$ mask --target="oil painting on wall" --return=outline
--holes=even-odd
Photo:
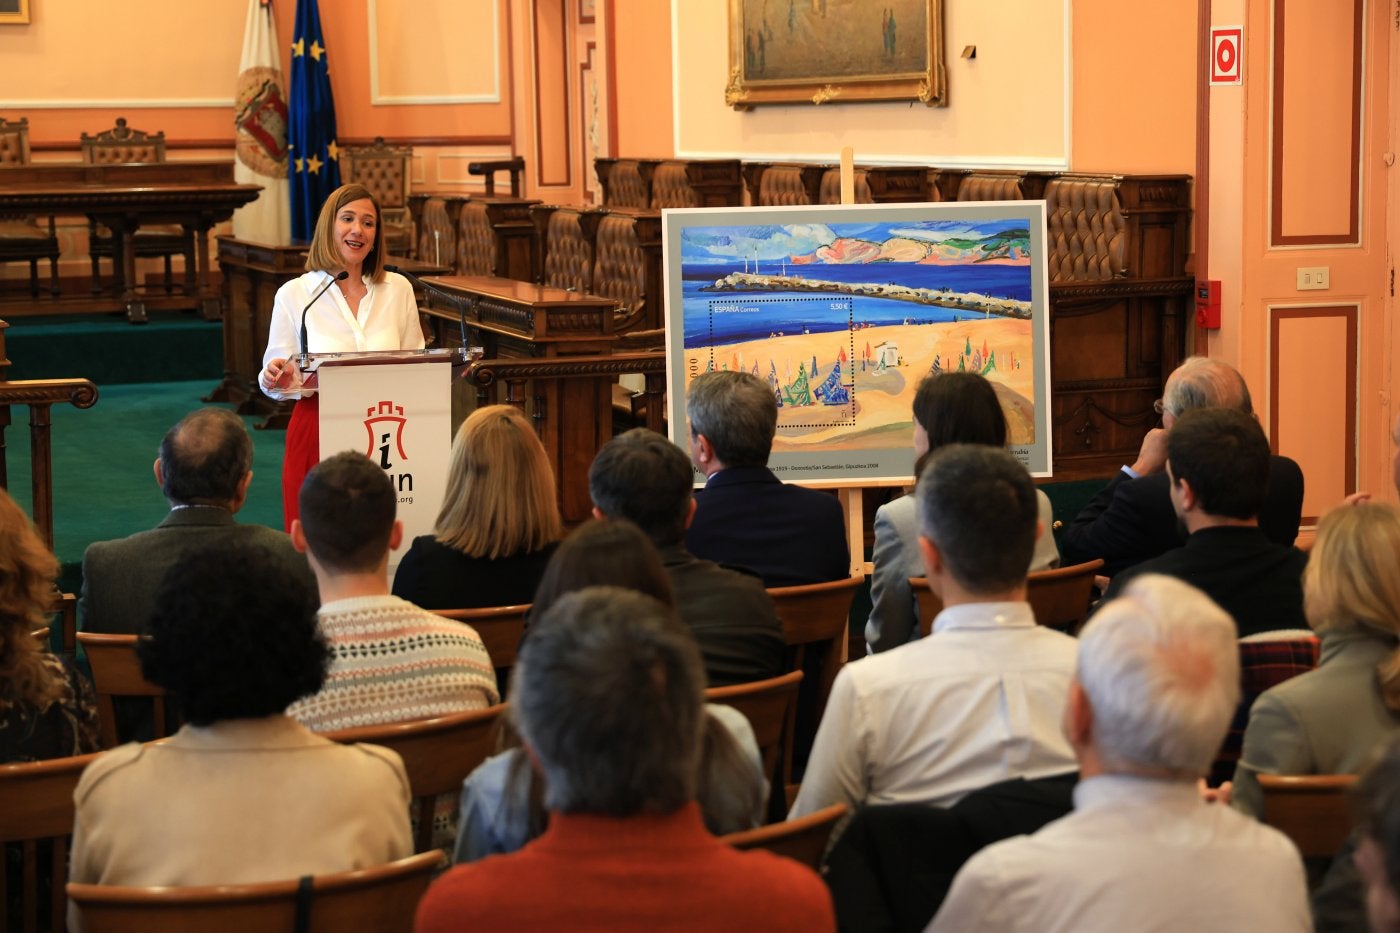
[[[1019,202],[667,211],[665,221],[669,417],[676,441],[685,444],[684,392],[691,378],[710,370],[743,370],[766,380],[778,405],[778,432],[770,465],[784,479],[908,478],[912,473],[912,399],[922,377],[943,372],[977,372],[993,382],[1007,416],[1011,448],[1036,475],[1050,474],[1048,335],[1044,202]]]
[[[764,103],[917,99],[934,106],[947,103],[942,31],[942,0],[730,0],[730,75],[725,102],[741,109]]]

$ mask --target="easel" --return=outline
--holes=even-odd
[[[845,514],[847,540],[851,563],[850,569],[851,575],[862,574],[869,578],[873,570],[872,563],[864,559],[864,517],[863,494],[865,487],[905,486],[913,483],[913,476],[907,481],[871,481],[859,486],[850,486],[837,481],[820,481],[807,484],[812,488],[836,488]],[[853,147],[847,146],[842,149],[840,157],[840,188],[841,204],[846,205],[855,204],[854,183]]]

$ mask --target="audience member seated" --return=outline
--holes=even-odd
[[[1263,692],[1251,708],[1241,756],[1233,782],[1232,803],[1240,810],[1260,817],[1263,802],[1257,779],[1259,773],[1290,775],[1356,773],[1368,762],[1374,749],[1400,727],[1400,576],[1400,510],[1389,504],[1367,504],[1333,510],[1322,520],[1304,577],[1304,603],[1309,623],[1321,636],[1320,666]]]
[[[777,407],[773,391],[765,380],[745,372],[721,371],[702,374],[690,382],[686,400],[692,462],[707,479],[703,489],[695,493],[695,514],[685,534],[685,548],[700,558],[757,572],[766,587],[779,587],[823,582],[850,577],[850,558],[840,500],[827,493],[781,482],[767,466],[777,425]]]
[[[431,717],[491,706],[499,700],[494,669],[479,636],[469,625],[438,616],[390,594],[387,576],[388,553],[400,545],[403,524],[396,519],[397,495],[386,473],[362,454],[350,450],[323,460],[305,477],[299,499],[300,518],[292,521],[292,544],[306,554],[317,579],[321,598],[319,625],[332,650],[332,661],[322,689],[291,704],[287,714],[317,732]]]
[[[8,764],[82,755],[98,748],[97,723],[92,688],[72,664],[49,653],[32,634],[49,623],[59,562],[45,547],[26,513],[0,488],[0,763]]]
[[[1203,357],[1189,357],[1168,377],[1159,409],[1164,427],[1148,431],[1135,464],[1124,467],[1058,536],[1062,562],[1071,565],[1101,558],[1105,560],[1103,574],[1110,577],[1129,567],[1179,546],[1185,541],[1173,510],[1165,468],[1166,438],[1176,420],[1189,410],[1210,407],[1230,408],[1252,415],[1252,403],[1245,379],[1228,363]],[[1270,459],[1265,495],[1258,510],[1259,526],[1268,539],[1282,546],[1293,546],[1302,516],[1303,476],[1297,464],[1289,458],[1274,455]]]
[[[613,587],[593,587],[566,595],[538,619],[521,650],[510,686],[512,715],[529,754],[542,774],[549,824],[543,835],[517,852],[454,868],[431,887],[419,905],[415,928],[420,933],[490,930],[835,930],[830,899],[819,878],[806,867],[766,852],[739,852],[706,832],[695,798],[703,729],[702,698],[704,679],[699,653],[673,611],[653,598]]]
[[[70,881],[111,885],[178,886],[253,883],[365,868],[411,855],[409,784],[398,754],[369,745],[341,746],[310,732],[283,714],[290,702],[319,690],[331,655],[316,625],[316,600],[281,555],[251,541],[225,541],[190,551],[173,564],[155,595],[153,612],[138,650],[145,678],[173,694],[187,724],[162,744],[129,744],[104,754],[85,770],[76,789]]]
[[[662,435],[638,427],[610,440],[598,453],[589,469],[589,483],[595,518],[623,518],[637,525],[658,549],[670,581],[678,611],[698,641],[710,687],[768,679],[782,672],[785,643],[775,607],[759,578],[694,557],[684,546],[683,536],[697,508],[692,493],[692,467],[685,454]]]
[[[530,604],[542,573],[563,531],[556,499],[556,486],[546,453],[527,417],[512,405],[493,405],[477,409],[461,424],[453,443],[446,491],[433,534],[417,537],[400,563],[393,584],[393,593],[425,609],[448,609]]]
[[[1074,663],[1075,639],[1037,624],[1026,597],[1026,575],[1036,541],[1039,505],[1028,471],[1008,452],[991,446],[952,444],[930,454],[917,484],[919,547],[930,586],[945,608],[934,618],[931,636],[842,667],[836,679],[791,816],[800,817],[840,801],[850,805],[924,802],[949,807],[971,791],[1013,777],[1040,778],[1075,770],[1075,760],[1059,724]]]
[[[302,580],[308,595],[315,594],[315,581],[303,556],[295,552],[287,535],[266,526],[237,524],[234,517],[244,503],[252,476],[253,445],[241,418],[224,408],[201,408],[186,416],[163,436],[154,466],[155,479],[172,509],[157,527],[119,540],[91,543],[84,555],[80,609],[84,631],[136,635],[153,609],[155,591],[171,565],[191,548],[220,541],[247,541],[277,553]]]
[[[916,500],[913,491],[878,508],[874,522],[873,573],[871,581],[871,612],[865,628],[865,639],[871,653],[884,651],[919,638],[919,617],[908,579],[924,575],[916,540],[917,532]],[[952,372],[924,377],[913,401],[914,427],[915,477],[931,452],[951,443],[982,444],[1005,448],[1007,441],[1007,422],[993,385],[981,375],[967,372]],[[1041,527],[1029,569],[1035,571],[1053,568],[1060,560],[1051,529],[1054,514],[1048,497],[1037,488],[1038,519]]]
[[[1195,784],[1208,770],[1239,698],[1239,665],[1234,627],[1228,616],[1192,587],[1158,574],[1140,577],[1093,618],[1079,639],[1077,668],[1064,717],[1064,729],[1080,763],[1081,780],[1074,792],[1075,811],[1032,834],[999,842],[974,855],[962,869],[928,931],[1216,930],[1311,931],[1305,879],[1298,851],[1279,831],[1245,819],[1223,805],[1202,801]]]
[[[564,595],[591,586],[611,586],[648,595],[675,610],[669,578],[655,548],[636,526],[624,520],[591,521],[581,526],[564,539],[548,565],[531,610],[533,618],[539,618]],[[461,863],[491,855],[515,851],[544,831],[546,822],[541,781],[522,749],[516,746],[484,762],[465,780],[461,796],[461,812],[454,861]],[[716,835],[752,828],[761,822],[767,789],[752,727],[744,715],[728,705],[706,704],[705,734],[696,796],[706,828]]]
[[[1167,437],[1167,474],[1172,504],[1188,533],[1186,543],[1115,576],[1104,597],[1113,598],[1134,575],[1141,573],[1163,573],[1180,578],[1201,590],[1234,618],[1239,638],[1266,631],[1307,628],[1303,612],[1301,577],[1307,557],[1295,548],[1275,543],[1260,529],[1258,517],[1271,471],[1269,444],[1254,416],[1232,409],[1192,409],[1178,419]]]
[[[1378,757],[1361,778],[1355,789],[1359,817],[1358,834],[1359,838],[1354,861],[1354,871],[1364,888],[1357,900],[1364,898],[1364,910],[1372,933],[1400,933],[1400,739],[1393,738],[1381,748]],[[1326,917],[1318,913],[1318,930],[1335,928],[1322,926]]]

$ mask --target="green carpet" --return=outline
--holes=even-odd
[[[53,471],[55,552],[65,567],[64,586],[77,586],[69,574],[90,542],[125,536],[158,525],[169,509],[155,482],[152,468],[163,434],[182,417],[202,405],[200,398],[214,387],[215,377],[198,381],[120,384],[100,387],[98,403],[83,411],[68,405],[52,407]],[[254,443],[254,477],[240,521],[282,527],[280,480],[284,432],[253,430],[255,419],[246,418]],[[30,462],[26,408],[20,407],[14,411],[15,422],[7,432],[9,491],[27,511],[31,508]]]
[[[100,314],[14,318],[5,333],[7,355],[11,361],[8,379],[19,380],[83,376],[102,386],[116,384],[182,381],[209,378],[216,382],[222,372],[222,324],[205,321],[193,312],[152,312],[149,324],[131,325],[122,314],[108,315]]]

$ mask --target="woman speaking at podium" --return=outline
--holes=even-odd
[[[414,293],[406,277],[385,271],[385,254],[378,233],[380,209],[373,195],[362,185],[347,184],[332,192],[321,209],[309,247],[305,274],[284,284],[276,294],[259,384],[268,397],[297,399],[287,429],[282,482],[285,527],[298,517],[298,495],[304,476],[319,460],[319,413],[316,389],[303,387],[295,359],[299,354],[414,349],[425,347]]]

